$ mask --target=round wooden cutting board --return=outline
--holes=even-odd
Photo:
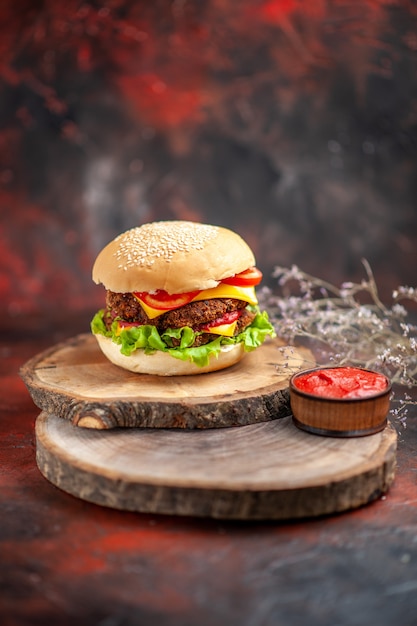
[[[348,439],[314,436],[294,427],[291,417],[236,428],[193,430],[136,429],[95,430],[75,427],[70,421],[41,412],[36,424],[37,462],[41,473],[52,483],[63,490],[84,500],[113,508],[131,511],[247,520],[264,519],[285,520],[340,512],[369,503],[387,491],[394,478],[397,434],[391,426],[379,433],[365,437]]]
[[[247,353],[239,363],[220,371],[198,375],[165,377],[136,374],[113,365],[102,353],[94,336],[83,334],[68,340],[34,357],[22,367],[20,373],[36,405],[46,412],[71,421],[78,426],[101,429],[121,427],[182,428],[214,428],[246,425],[283,417],[290,414],[288,384],[291,374],[312,366],[314,358],[309,351],[286,346],[278,340],[268,341],[253,352]]]

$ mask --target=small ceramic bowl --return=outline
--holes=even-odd
[[[314,434],[336,437],[355,437],[373,434],[385,429],[390,405],[391,383],[385,375],[367,369],[352,367],[320,367],[299,372],[291,377],[289,385],[291,408],[295,425],[301,429]]]

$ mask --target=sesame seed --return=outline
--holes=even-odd
[[[192,249],[196,250],[203,249],[206,243],[218,235],[218,227],[209,225],[183,221],[164,221],[145,224],[129,230],[115,238],[118,245],[114,254],[119,262],[118,267],[125,270],[129,267],[148,267],[154,263],[153,257],[165,259],[169,263],[176,253],[187,251]]]

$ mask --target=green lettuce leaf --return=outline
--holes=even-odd
[[[201,367],[208,365],[211,358],[217,358],[222,346],[242,343],[245,351],[252,351],[261,345],[265,340],[267,336],[276,337],[274,329],[270,323],[266,312],[260,312],[256,307],[250,307],[257,313],[251,324],[237,336],[231,337],[218,336],[213,342],[196,347],[192,347],[197,335],[201,334],[186,326],[178,329],[169,328],[160,334],[155,326],[150,325],[132,326],[119,331],[117,321],[113,322],[111,329],[107,330],[103,320],[104,309],[98,310],[91,323],[92,334],[100,334],[111,339],[120,346],[121,353],[128,356],[138,349],[143,349],[146,354],[151,354],[158,350],[169,353],[173,357],[184,361],[188,360]],[[179,343],[179,347],[174,347],[173,338]]]

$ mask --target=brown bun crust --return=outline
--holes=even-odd
[[[255,265],[255,258],[250,248],[238,234],[226,228],[186,221],[163,221],[145,224],[122,233],[107,245],[99,254],[94,264],[92,276],[95,283],[102,283],[107,290],[123,293],[138,291],[149,292],[164,290],[171,294],[214,288],[224,278],[232,276]]]
[[[200,367],[189,361],[183,361],[175,358],[166,353],[158,351],[150,355],[146,355],[144,351],[139,349],[134,352],[129,356],[121,354],[119,345],[113,342],[110,338],[97,334],[95,336],[104,355],[114,364],[122,368],[136,373],[140,373],[163,376],[192,375],[211,372],[226,368],[240,361],[245,354],[244,349],[242,344],[237,344],[224,346],[218,358],[212,358],[207,366]]]

